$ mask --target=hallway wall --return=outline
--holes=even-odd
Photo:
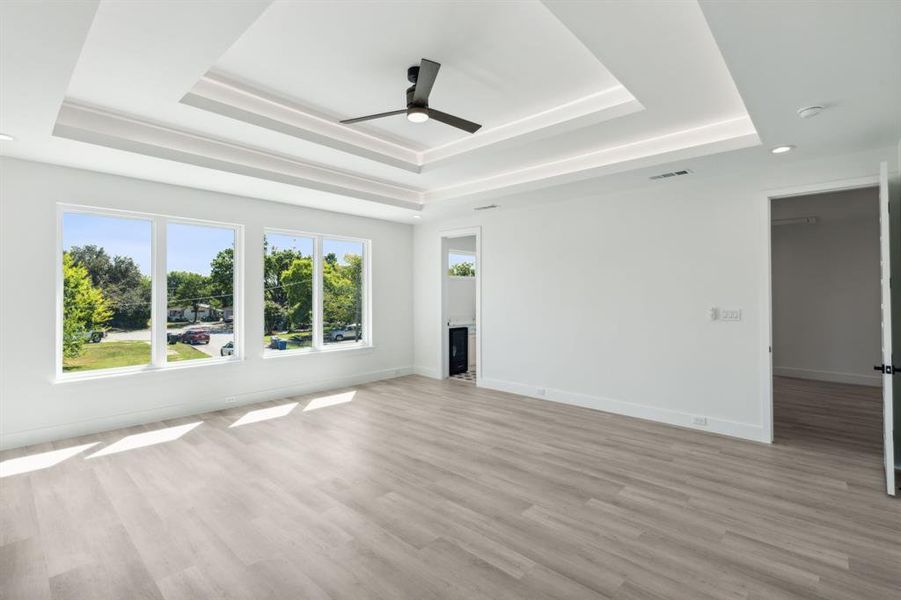
[[[881,377],[873,371],[872,365],[880,362],[881,329],[879,268],[880,263],[878,205],[878,189],[869,188],[780,199],[772,202],[772,220],[815,215],[817,223],[781,225],[772,227],[773,345],[774,374],[794,377],[866,385],[881,385]]]

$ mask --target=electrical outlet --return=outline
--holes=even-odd
[[[692,418],[692,424],[698,426],[706,426],[708,425],[708,421],[706,417],[699,416],[695,416],[693,417]]]
[[[544,388],[537,388],[536,392],[538,396],[542,396],[542,397],[546,396],[546,389]]]
[[[235,404],[236,402],[236,398],[234,397],[228,397],[225,399],[225,403],[228,404]]]

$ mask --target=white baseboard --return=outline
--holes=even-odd
[[[859,385],[881,387],[882,383],[882,376],[874,374],[872,375],[817,370],[786,367],[778,367],[774,366],[773,371],[774,375],[788,377],[821,381]]]
[[[442,376],[438,369],[431,368],[422,366],[417,366],[412,369],[415,374],[435,379],[441,379]]]
[[[291,385],[230,396],[236,401],[226,403],[226,397],[215,397],[140,411],[136,411],[39,428],[14,432],[4,432],[0,438],[0,450],[3,450],[97,433],[164,420],[184,417],[247,405],[356,385],[414,374],[414,369],[410,367],[393,368],[363,373],[351,376],[308,381]]]
[[[539,399],[574,405],[637,418],[740,438],[757,442],[770,443],[762,426],[713,418],[705,415],[695,415],[667,409],[556,389],[544,388],[544,395],[538,394],[538,387],[482,377],[481,387],[507,392]],[[693,424],[693,419],[700,416],[706,418],[707,426]]]

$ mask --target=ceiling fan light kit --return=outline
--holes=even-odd
[[[374,114],[340,121],[343,124],[350,124],[392,116],[404,114],[411,123],[422,123],[431,119],[454,127],[473,134],[480,129],[481,125],[429,107],[428,100],[441,65],[434,61],[423,58],[418,66],[410,66],[407,71],[407,78],[413,85],[406,89],[407,108],[398,110]]]
[[[426,121],[429,119],[428,108],[416,107],[414,106],[407,109],[407,119],[414,123],[421,123]]]

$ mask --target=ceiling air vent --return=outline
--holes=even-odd
[[[488,205],[481,206],[473,208],[476,211],[481,211],[493,209],[498,208],[499,206],[495,204],[490,204]]]
[[[684,169],[682,170],[674,171],[660,174],[649,177],[650,180],[657,180],[687,175],[693,172],[689,169]]]

